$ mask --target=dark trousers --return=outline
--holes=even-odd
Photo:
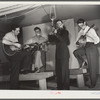
[[[45,51],[41,51],[41,59],[43,64],[43,68],[40,70],[45,71],[46,71],[46,52]]]
[[[98,70],[99,66],[99,55],[97,47],[92,43],[87,43],[85,49],[86,47],[86,52],[88,64],[88,69],[89,73],[90,83],[88,83],[92,86],[95,86],[97,81]]]
[[[84,63],[84,56],[86,56],[86,53],[85,48],[81,47],[81,48],[76,49],[73,53],[76,58],[77,59],[80,66],[81,68],[83,61]]]
[[[57,89],[60,90],[69,90],[69,85],[70,87],[69,83],[70,85],[69,72],[69,52],[67,48],[65,52],[61,52],[59,55],[59,52],[56,56],[56,68],[55,72],[56,70],[57,84]]]
[[[17,89],[18,87],[19,73],[20,67],[23,66],[23,69],[26,70],[30,70],[31,68],[31,53],[26,51],[19,51],[21,52],[17,52],[15,55],[11,56],[7,56],[7,57],[11,63],[12,64],[11,68],[10,77],[10,88],[13,89]]]
[[[99,66],[99,62],[98,59],[99,61],[98,55],[99,55],[97,47],[92,43],[88,42],[87,42],[85,47],[84,48],[80,48],[74,51],[73,53],[74,55],[77,59],[80,65],[81,65],[84,60],[83,57],[85,54],[88,62],[88,71],[89,75],[84,77],[87,79],[85,80],[89,80],[87,81],[88,85],[93,86],[97,85],[96,84],[97,78],[97,71]]]

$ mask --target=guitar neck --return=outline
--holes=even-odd
[[[89,29],[85,32],[85,36],[90,30],[90,29],[94,27],[96,25],[93,25],[95,24],[91,25]]]

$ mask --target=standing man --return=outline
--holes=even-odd
[[[41,34],[41,29],[39,27],[35,27],[34,29],[35,33],[35,36],[28,40],[25,44],[32,44],[37,43],[38,48],[37,49],[34,55],[33,56],[33,60],[35,71],[37,72],[44,71],[42,72],[46,71],[46,52],[47,48],[46,50],[47,46],[46,43],[47,39],[44,38]]]
[[[53,34],[48,35],[48,38],[50,42],[55,42],[56,44],[56,67],[55,72],[56,70],[57,84],[57,89],[60,90],[69,90],[69,85],[70,87],[69,80],[70,80],[69,77],[69,55],[70,57],[69,52],[68,45],[70,44],[69,39],[69,33],[65,28],[64,24],[63,24],[62,20],[57,20],[56,23],[57,29],[55,29]]]
[[[29,70],[30,70],[31,64],[31,53],[26,51],[25,50],[16,52],[12,55],[8,54],[5,52],[6,51],[5,49],[7,48],[2,47],[4,48],[4,51],[8,59],[9,60],[11,64],[10,77],[10,88],[13,89],[18,89],[19,72],[21,66],[24,66],[23,71],[26,72]],[[12,27],[12,31],[7,33],[3,38],[2,41],[3,44],[9,47],[9,49],[13,52],[21,48],[21,44],[19,42],[18,44],[18,39],[17,37],[20,32],[20,28],[18,26],[14,25]]]
[[[86,42],[84,46],[82,47],[81,47],[73,52],[78,61],[80,65],[81,68],[83,61],[84,63],[84,57],[83,57],[85,54],[88,64],[88,70],[89,74],[88,79],[86,83],[86,86],[90,87],[88,88],[92,88],[96,85],[97,79],[97,71],[99,66],[98,65],[99,62],[97,61],[99,60],[98,57],[98,50],[96,46],[96,43],[97,45],[100,41],[100,40],[97,34],[96,35],[96,31],[92,28],[90,28],[87,24],[84,19],[79,19],[77,22],[78,25],[81,29],[79,33],[78,34],[76,41],[77,44],[81,44],[82,42],[80,38],[81,35],[85,36],[85,42]]]

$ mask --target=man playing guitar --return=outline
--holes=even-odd
[[[22,44],[18,43],[18,39],[17,37],[20,32],[20,28],[18,26],[14,25],[12,27],[12,31],[7,33],[3,38],[2,40],[2,44],[10,47],[10,49],[11,49],[9,54],[5,52],[7,50],[4,50],[5,54],[10,62],[11,62],[12,66],[11,65],[10,78],[10,88],[13,89],[18,89],[19,72],[21,66],[22,67],[23,65],[24,69],[23,67],[24,72],[29,71],[31,66],[31,52],[29,51],[22,50],[24,51],[18,51],[21,47],[21,45]],[[18,52],[14,52],[17,50]],[[4,46],[3,49],[5,49]],[[12,50],[12,54],[11,52]]]
[[[41,27],[35,27],[34,29],[35,35],[36,36],[34,36],[28,40],[27,40],[25,44],[31,45],[32,44],[38,44],[36,45],[37,49],[34,53],[33,58],[33,62],[32,67],[35,72],[42,72],[46,71],[46,56],[47,46],[48,42],[47,44],[47,39],[46,38],[42,36],[42,32],[40,28]]]
[[[84,57],[86,57],[88,64],[88,70],[89,74],[88,78],[87,76],[88,80],[86,83],[87,86],[91,88],[92,88],[96,85],[97,77],[97,72],[96,72],[98,68],[98,52],[97,48],[95,44],[98,44],[100,41],[100,40],[94,29],[89,27],[84,20],[85,19],[79,19],[77,22],[78,26],[81,28],[80,32],[79,32],[76,40],[76,44],[79,42],[83,43],[81,42],[83,41],[79,40],[82,35],[83,35],[83,38],[85,35],[85,39],[84,37],[86,43],[85,44],[85,45],[80,47],[73,52],[74,55],[77,59],[79,63],[79,64],[81,68],[84,61]]]

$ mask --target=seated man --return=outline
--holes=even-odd
[[[35,36],[28,40],[25,44],[36,44],[34,43],[38,44],[34,46],[37,46],[37,49],[35,53],[34,51],[33,58],[33,68],[32,66],[33,70],[36,70],[36,72],[39,72],[41,68],[41,71],[45,71],[46,69],[46,56],[45,51],[47,50],[47,46],[46,43],[47,39],[44,38],[41,34],[41,29],[39,27],[35,27],[34,29],[35,33]]]
[[[10,78],[10,88],[13,89],[18,89],[19,72],[21,66],[25,66],[23,68],[24,72],[28,72],[30,70],[31,64],[31,53],[29,50],[28,52],[24,50],[23,51],[19,49],[21,49],[21,45],[22,44],[18,43],[18,39],[17,37],[20,32],[20,28],[17,26],[13,25],[12,27],[12,31],[7,33],[3,38],[2,40],[3,46],[3,48],[4,52],[8,59],[11,63],[12,67],[11,65]]]

